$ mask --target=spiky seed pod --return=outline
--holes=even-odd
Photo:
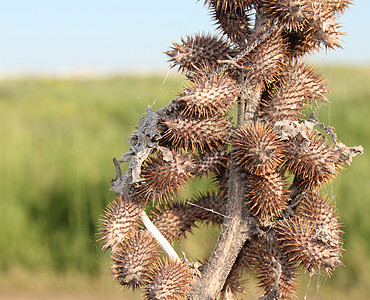
[[[150,234],[144,231],[136,232],[136,233],[133,237],[118,245],[118,249],[112,256],[113,263],[111,270],[113,278],[125,288],[130,288],[135,289],[141,286],[148,277],[149,271],[151,266],[158,258],[158,248]]]
[[[339,31],[340,26],[336,20],[337,18],[330,13],[329,14],[319,17],[313,21],[309,25],[312,29],[311,34],[313,38],[327,47],[334,49],[335,47],[342,48],[339,36],[344,34]]]
[[[280,293],[279,299],[290,299],[295,295],[296,281],[296,269],[291,261],[288,260],[286,256],[279,251],[276,240],[265,237],[261,237],[257,239],[252,255],[254,260],[253,262],[253,266],[257,271],[258,286],[263,289],[264,295],[268,295],[270,293],[277,287]]]
[[[238,63],[246,74],[247,81],[253,86],[262,86],[263,84],[267,84],[273,81],[281,73],[282,61],[286,54],[286,45],[285,41],[281,35],[280,31],[276,31],[271,34],[269,38],[260,43],[257,47],[246,56],[241,59]],[[250,38],[250,42],[257,40],[270,29],[265,26],[265,27],[253,34]]]
[[[219,115],[224,115],[237,100],[239,93],[238,94],[239,87],[234,81],[224,75],[213,75],[209,76],[203,77],[196,79],[194,83],[186,87],[181,95],[173,101],[180,107],[182,116],[192,117],[207,118]]]
[[[229,46],[223,38],[221,38],[207,34],[208,35],[196,35],[193,37],[188,36],[186,39],[181,39],[181,45],[173,41],[173,47],[165,53],[170,57],[170,61],[175,65],[178,65],[181,72],[190,77],[197,77],[198,72],[202,73],[203,68],[208,65],[212,69],[217,69],[217,60],[225,60],[232,51]]]
[[[286,167],[296,175],[295,180],[302,189],[311,189],[319,187],[321,184],[325,184],[338,174],[338,172],[341,168],[340,161],[341,150],[336,148],[328,143],[325,137],[316,131],[311,131],[302,135],[301,133],[289,139],[287,143],[286,154]]]
[[[309,219],[296,217],[291,219],[287,219],[279,221],[275,228],[276,235],[279,242],[279,246],[283,254],[287,256],[289,259],[298,263],[311,273],[319,272],[323,269],[326,274],[330,276],[332,271],[338,266],[343,265],[339,259],[341,255],[340,251],[341,247],[332,247],[327,241],[321,230],[317,227],[315,223],[308,220]]]
[[[284,65],[282,78],[279,78],[279,83],[280,89],[284,89],[286,90],[291,89],[305,99],[305,102],[313,101],[316,105],[316,101],[328,102],[325,94],[329,92],[325,81],[321,74],[317,73],[315,69],[311,66],[299,60],[294,60],[290,61],[287,61]],[[301,83],[295,86],[294,81],[297,82]],[[290,95],[293,97],[295,95]]]
[[[326,0],[326,3],[330,8],[332,10],[336,13],[340,14],[344,14],[345,10],[347,10],[351,4],[352,5],[353,5],[353,1],[349,0]]]
[[[154,224],[167,240],[172,241],[186,235],[187,232],[191,232],[192,228],[196,227],[195,222],[203,222],[207,224],[211,222],[214,224],[221,224],[223,221],[223,215],[225,215],[226,207],[226,202],[214,193],[208,193],[204,194],[201,194],[190,202],[186,204],[178,203],[166,205],[159,213],[154,216]]]
[[[341,47],[339,42],[338,35],[343,34],[338,31],[338,23],[334,21],[336,18],[334,15],[335,11],[334,7],[330,3],[308,0],[282,0],[278,1],[260,0],[261,8],[267,18],[273,21],[277,21],[284,26],[288,32],[294,32],[305,31],[305,36],[311,36],[316,40],[331,48],[337,47]]]
[[[205,0],[204,6],[205,5],[209,4],[208,5],[216,8],[216,9],[226,13],[230,11],[247,10],[251,9],[254,4],[255,4],[256,0]]]
[[[168,117],[163,123],[167,128],[161,140],[162,143],[170,148],[177,150],[183,149],[193,151],[198,151],[202,152],[215,150],[226,143],[230,135],[231,125],[229,121],[226,117],[213,117],[208,119],[190,118],[179,115],[173,115]]]
[[[150,277],[146,280],[146,284],[145,290],[144,299],[151,300],[184,300],[188,299],[189,293],[191,287],[192,277],[192,273],[190,269],[187,265],[183,263],[178,260],[172,261],[165,260],[163,263],[157,263],[151,268]]]
[[[314,192],[315,193],[306,192],[302,197],[296,212],[298,216],[303,217],[316,224],[316,229],[321,235],[320,239],[324,242],[328,243],[332,247],[341,247],[342,241],[340,235],[343,233],[340,229],[341,224],[339,223],[337,214],[334,207],[326,197]]]
[[[210,6],[212,12],[212,16],[221,31],[229,38],[231,42],[241,45],[244,44],[247,38],[251,33],[250,26],[250,18],[246,12],[244,7],[240,7],[233,4],[225,8],[217,5],[217,1],[212,1],[212,5],[211,3]]]
[[[201,176],[211,174],[220,174],[227,164],[229,159],[230,159],[230,155],[226,148],[221,147],[215,151],[211,152],[202,153],[194,159],[194,176]]]
[[[271,119],[275,121],[286,120],[299,120],[302,116],[301,112],[306,108],[308,104],[312,102],[316,105],[316,101],[328,102],[324,94],[328,92],[326,84],[322,77],[310,66],[298,60],[285,62],[282,75],[270,91],[268,97],[263,99],[261,102],[261,115],[265,118]]]
[[[246,170],[254,174],[261,175],[273,172],[282,163],[283,155],[283,143],[271,126],[270,126],[265,123],[256,122],[251,124],[246,125],[238,129],[234,134],[234,138],[232,141],[232,151],[235,158]]]
[[[194,165],[190,154],[183,154],[175,152],[172,152],[173,159],[169,161],[164,159],[161,153],[157,152],[145,160],[141,168],[141,176],[142,180],[134,187],[133,194],[136,199],[147,201],[160,202],[171,194],[176,192],[180,187],[184,187],[185,183],[191,178]]]
[[[102,227],[100,233],[101,238],[99,239],[104,241],[102,249],[111,249],[112,253],[116,251],[116,246],[120,243],[124,242],[125,240],[130,239],[137,229],[140,221],[140,213],[143,211],[139,204],[135,203],[128,197],[124,196],[120,196],[115,200],[108,204],[105,210],[104,215],[102,221]]]
[[[308,0],[281,0],[277,1],[265,0],[259,0],[260,8],[263,12],[267,19],[271,20],[276,21],[290,31],[297,31],[303,27],[307,23],[309,19],[312,15],[312,1]]]
[[[286,205],[287,196],[284,194],[287,192],[286,188],[286,184],[284,176],[279,172],[275,171],[275,172],[267,174],[260,176],[251,174],[247,178],[246,197],[250,212],[254,215],[262,219],[266,219],[271,218],[274,216],[280,216],[282,210]]]
[[[309,32],[310,30],[305,27],[304,29],[297,31],[293,31],[283,30],[282,35],[286,41],[287,47],[287,54],[289,58],[296,58],[301,57],[307,54],[311,54],[316,51],[320,50],[320,43],[312,37],[312,36]]]

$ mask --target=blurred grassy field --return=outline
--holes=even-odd
[[[91,282],[95,292],[100,285],[103,292],[108,281],[99,279],[109,277],[109,264],[108,255],[101,252],[96,240],[98,220],[105,206],[115,196],[108,190],[115,173],[112,158],[121,156],[127,149],[127,139],[134,130],[147,105],[153,105],[154,110],[163,106],[176,96],[182,81],[181,77],[171,76],[163,82],[165,76],[124,76],[102,79],[12,79],[0,81],[0,241],[0,298],[13,290],[33,290],[39,285],[40,290],[61,279],[65,285],[77,290],[88,290]],[[325,284],[325,288],[320,288],[321,299],[364,299],[369,293],[370,279],[370,220],[368,216],[370,200],[370,161],[367,152],[370,147],[370,68],[337,68],[320,68],[326,75],[331,91],[328,97],[332,104],[320,104],[318,116],[321,121],[336,128],[339,138],[347,145],[363,145],[366,154],[355,158],[353,165],[345,170],[340,177],[327,187],[325,192],[334,198],[344,226],[345,251],[343,257],[345,268],[338,268],[331,279],[314,278],[318,283],[309,285],[309,293],[315,298],[317,286]],[[205,232],[198,230],[195,235],[176,245],[195,257],[202,258],[214,247],[207,239],[216,240],[217,234],[210,228]],[[305,295],[307,285],[303,279],[301,295]],[[110,290],[119,290],[109,278]],[[81,284],[76,284],[75,278],[79,278]],[[37,286],[32,282],[44,282]]]

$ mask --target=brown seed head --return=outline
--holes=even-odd
[[[218,5],[218,1],[212,1],[210,7],[212,14],[212,18],[216,21],[215,23],[222,32],[229,38],[231,42],[241,45],[245,44],[246,40],[251,33],[250,26],[250,18],[246,11],[244,6],[235,5],[232,1],[230,6],[224,7]]]
[[[294,60],[285,63],[283,68],[282,75],[272,88],[267,96],[262,100],[261,107],[261,113],[263,117],[276,121],[287,120],[291,120],[295,121],[301,119],[303,110],[312,102],[316,105],[316,101],[328,102],[324,94],[328,92],[326,84],[321,76],[310,66],[298,60]]]
[[[112,256],[113,263],[111,270],[113,278],[119,282],[123,287],[135,289],[141,286],[148,277],[150,266],[154,263],[158,256],[158,249],[150,234],[146,232],[137,232],[133,237],[118,245],[118,249]]]
[[[246,74],[247,82],[252,86],[262,86],[275,80],[280,74],[282,66],[282,62],[286,55],[286,45],[285,41],[281,35],[280,31],[274,31],[270,37],[259,44],[254,50],[237,62]],[[270,29],[266,26],[250,36],[249,42],[251,43],[258,39]]]
[[[287,200],[286,191],[287,193],[285,180],[281,172],[275,172],[259,176],[257,175],[249,175],[247,179],[246,196],[250,212],[254,215],[262,219],[272,218],[274,216],[280,216],[281,211],[286,205],[286,198]]]
[[[229,46],[223,38],[221,38],[207,34],[208,35],[196,35],[193,37],[188,36],[186,39],[181,40],[182,44],[175,43],[174,41],[172,49],[165,53],[170,57],[170,61],[175,65],[178,65],[181,72],[190,77],[197,77],[197,74],[202,73],[205,66],[208,66],[212,69],[217,69],[217,60],[222,60],[227,59],[228,56],[232,51]]]
[[[194,162],[194,176],[202,176],[212,174],[220,174],[227,165],[230,158],[230,154],[226,148],[221,147],[221,148],[216,150],[212,152],[208,152],[202,153],[195,157]]]
[[[199,222],[218,224],[223,222],[223,215],[225,215],[226,207],[225,201],[214,193],[205,193],[198,196],[191,200],[191,203],[174,203],[166,205],[161,209],[159,213],[155,215],[153,223],[166,239],[172,241],[186,235],[187,232],[191,232],[194,227],[198,227],[194,223]]]
[[[316,225],[316,229],[320,232],[322,241],[328,243],[332,247],[341,247],[342,241],[340,236],[343,232],[339,229],[341,225],[334,207],[326,197],[314,192],[306,192],[301,198],[300,203],[297,209],[297,215],[305,218],[312,222]]]
[[[159,262],[152,266],[149,277],[146,281],[146,283],[144,299],[157,300],[186,300],[189,295],[191,280],[192,282],[192,273],[190,268],[186,265],[178,260],[172,261],[165,260],[163,263]]]
[[[141,172],[141,176],[142,180],[135,186],[133,194],[136,199],[143,199],[146,201],[160,202],[165,199],[171,194],[176,192],[181,186],[182,188],[192,175],[193,168],[194,166],[190,154],[183,154],[175,152],[172,152],[173,159],[169,161],[164,159],[162,153],[158,152],[146,159],[142,165]]]
[[[280,293],[279,299],[292,299],[292,296],[295,296],[296,280],[296,269],[292,262],[288,260],[286,256],[282,253],[281,253],[275,240],[265,237],[260,237],[256,242],[252,255],[254,260],[253,262],[253,266],[257,271],[257,276],[258,284],[263,290],[265,295],[271,293],[273,289],[277,287]]]
[[[322,231],[322,228],[318,227],[315,223],[305,218],[301,218],[295,217],[295,218],[280,221],[275,228],[276,234],[282,253],[290,259],[295,261],[301,265],[308,271],[311,273],[319,272],[323,269],[326,274],[330,276],[332,271],[339,265],[343,265],[339,259],[341,248],[332,245],[327,241],[326,236]]]
[[[261,9],[264,13],[267,18],[272,21],[276,21],[290,31],[296,31],[302,28],[308,21],[312,15],[312,0],[281,0],[277,1],[265,0],[259,0]]]
[[[181,116],[192,117],[207,118],[219,115],[224,115],[238,99],[239,93],[238,94],[239,87],[233,80],[223,75],[212,75],[210,76],[206,76],[196,79],[194,83],[186,87],[181,95],[173,101],[175,102],[181,110]]]
[[[256,123],[246,125],[235,132],[232,142],[232,149],[235,159],[248,171],[254,174],[261,175],[273,172],[282,163],[283,155],[283,144],[282,142],[276,133],[271,127],[264,123]]]
[[[198,151],[202,152],[207,151],[213,151],[226,143],[230,135],[231,125],[229,121],[226,117],[214,117],[207,119],[191,118],[178,115],[173,115],[168,117],[169,118],[162,123],[165,125],[166,129],[162,138],[161,143],[162,143],[170,148],[177,150],[183,149],[193,151]]]
[[[295,179],[302,189],[311,189],[317,187],[329,181],[338,174],[340,167],[340,157],[341,151],[328,143],[325,137],[317,132],[313,131],[305,134],[299,134],[289,140],[287,144],[287,154],[286,167],[296,175]]]
[[[116,246],[120,243],[124,242],[125,240],[130,239],[137,230],[140,220],[140,213],[143,211],[140,205],[134,202],[128,197],[124,196],[121,196],[107,205],[104,214],[102,221],[102,227],[100,232],[101,238],[99,239],[104,241],[102,249],[111,249],[112,252],[115,252]]]

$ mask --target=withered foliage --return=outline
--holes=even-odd
[[[145,299],[198,299],[197,284],[208,271],[212,257],[201,263],[179,258],[163,245],[184,237],[200,224],[225,225],[231,214],[229,209],[236,187],[240,187],[241,217],[253,224],[230,263],[223,265],[228,270],[214,298],[235,299],[237,293],[245,293],[243,272],[255,272],[264,299],[290,299],[295,296],[297,285],[297,271],[300,267],[312,274],[320,272],[331,275],[337,266],[343,265],[340,259],[343,245],[339,218],[333,204],[320,193],[320,188],[338,175],[344,164],[349,165],[353,156],[363,152],[361,147],[348,147],[337,140],[333,130],[325,126],[314,117],[306,118],[305,111],[310,107],[317,109],[317,102],[327,102],[328,87],[322,76],[303,59],[323,47],[333,49],[341,47],[338,19],[353,2],[346,0],[206,0],[206,4],[220,34],[198,34],[183,38],[166,52],[172,65],[177,67],[190,80],[167,106],[154,113],[149,107],[147,116],[140,119],[138,129],[129,140],[131,148],[120,161],[114,160],[118,178],[112,181],[112,189],[120,196],[108,205],[102,219],[100,235],[103,250],[110,250],[113,263],[111,269],[113,276],[123,287],[133,289],[142,288]],[[181,200],[181,192],[188,182],[199,177],[208,177],[214,186],[191,199]],[[121,162],[130,162],[127,171],[122,174],[120,167]],[[238,105],[237,121],[231,118],[232,109]],[[164,259],[161,248],[169,257]],[[207,283],[200,288],[207,291]]]

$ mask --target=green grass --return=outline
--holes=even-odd
[[[32,79],[4,80],[0,82],[0,189],[1,193],[0,210],[0,271],[4,274],[17,270],[33,272],[85,273],[91,275],[99,275],[109,267],[108,256],[100,251],[95,234],[98,228],[98,220],[105,206],[115,195],[107,190],[116,173],[111,158],[119,157],[127,150],[128,144],[126,140],[132,133],[146,107],[153,104],[154,111],[165,105],[176,96],[180,86],[181,77],[170,77],[162,84],[164,76],[143,77],[135,76],[127,76],[104,79],[74,80],[54,79]],[[333,290],[365,289],[369,286],[370,268],[369,252],[370,244],[370,219],[368,215],[370,188],[369,157],[367,153],[370,148],[370,68],[324,68],[332,92],[328,97],[332,104],[320,104],[318,117],[324,123],[335,127],[339,138],[347,145],[363,145],[366,154],[354,159],[352,166],[345,169],[339,178],[325,188],[325,192],[334,199],[344,225],[346,250],[342,259],[347,268],[338,268],[327,284]],[[198,230],[196,234],[201,246],[194,244],[195,238],[179,242],[177,246],[192,254],[188,256],[200,258],[212,249],[205,233]]]

